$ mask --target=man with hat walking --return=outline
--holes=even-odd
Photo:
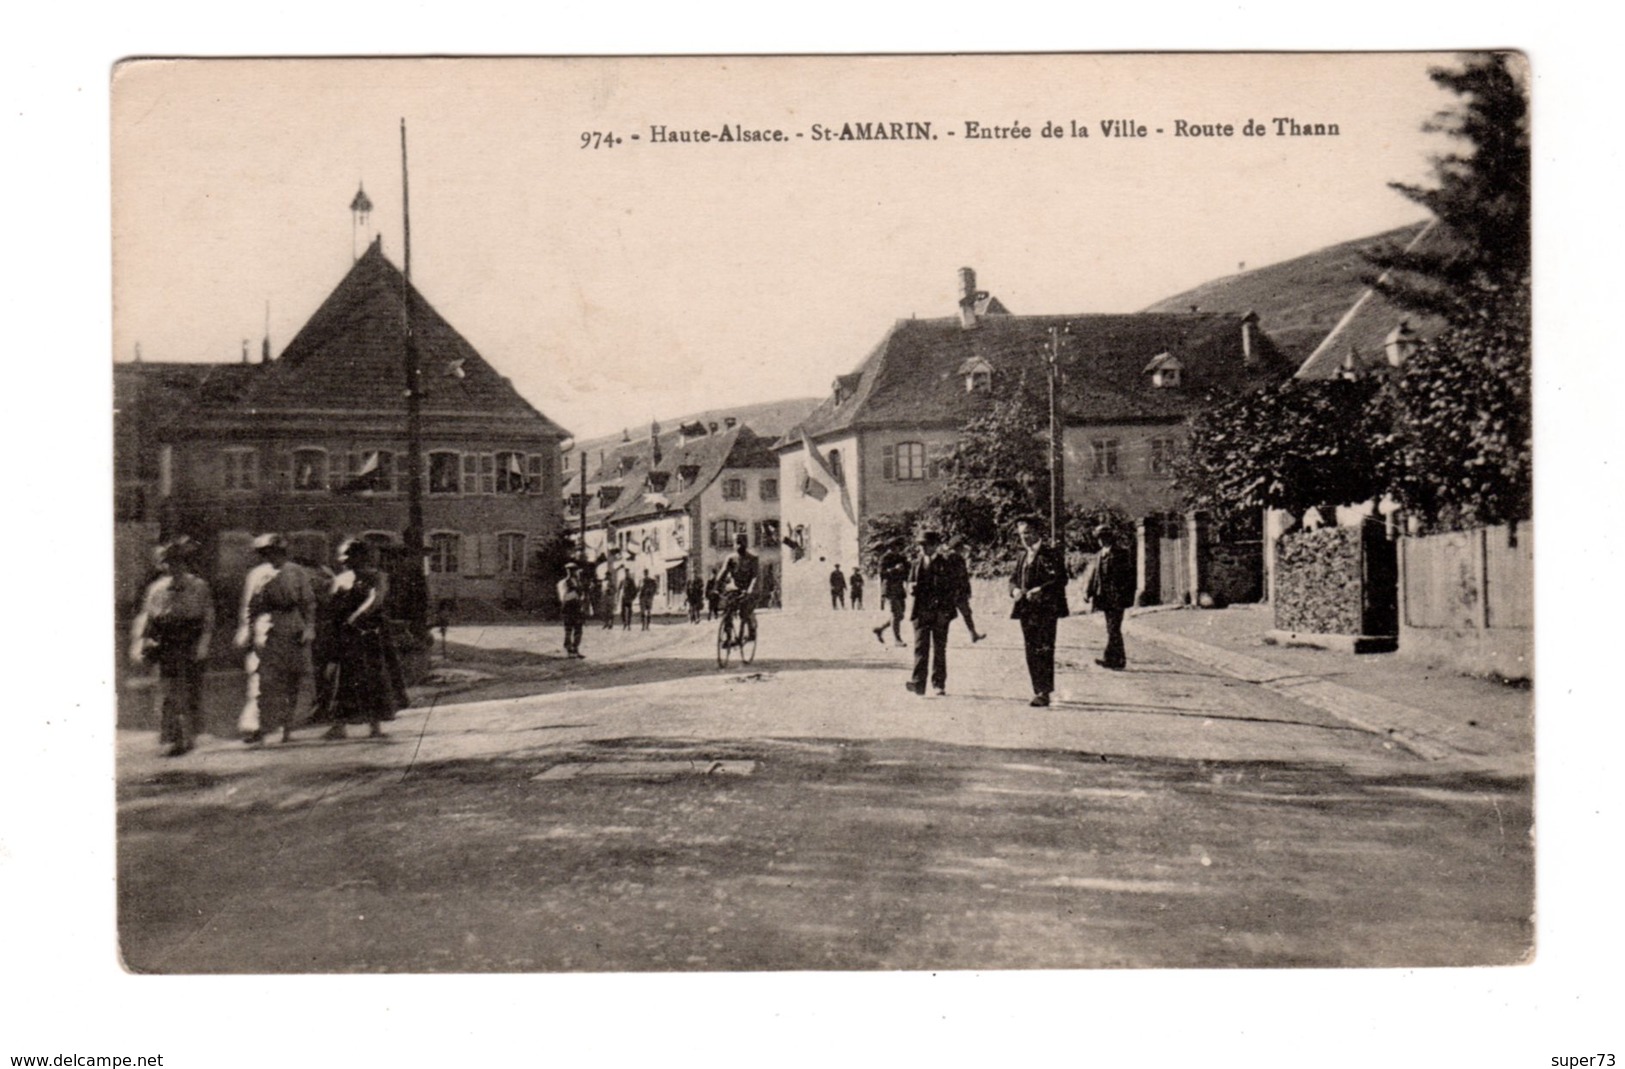
[[[289,560],[286,541],[280,533],[264,533],[254,540],[253,547],[262,562],[247,577],[236,645],[250,648],[251,698],[253,676],[257,674],[259,723],[245,734],[244,742],[253,745],[262,742],[268,729],[280,728],[283,742],[291,741],[301,689],[311,674],[310,648],[315,636],[316,600],[311,578],[304,568]]]
[[[156,562],[162,574],[146,587],[140,612],[133,623],[130,659],[137,665],[154,664],[158,671],[157,700],[160,706],[160,743],[168,743],[167,756],[180,756],[192,750],[203,726],[201,695],[205,666],[214,624],[213,597],[207,583],[192,571],[193,542],[183,536],[157,549]]]
[[[588,591],[582,577],[581,565],[576,560],[565,563],[565,575],[557,585],[564,631],[564,648],[567,657],[574,659],[584,658],[580,648],[584,628],[585,608]]]
[[[944,696],[947,676],[946,651],[948,627],[956,616],[959,591],[958,574],[946,554],[941,552],[941,537],[935,530],[927,530],[920,535],[919,553],[911,569],[909,583],[913,593],[913,604],[910,618],[914,628],[914,668],[907,689],[918,695],[924,696],[928,671],[935,695]]]
[[[1093,609],[1104,613],[1107,641],[1103,655],[1096,663],[1112,671],[1126,668],[1126,657],[1122,633],[1122,623],[1126,609],[1132,605],[1135,597],[1136,575],[1135,563],[1127,551],[1121,547],[1115,528],[1102,524],[1093,531],[1101,547],[1096,556],[1093,569],[1087,581],[1085,595]]]
[[[1013,603],[1011,617],[1020,623],[1029,675],[1034,694],[1029,704],[1034,707],[1049,706],[1054,689],[1055,651],[1058,619],[1070,615],[1065,591],[1066,577],[1064,562],[1058,549],[1044,540],[1040,520],[1025,518],[1017,522],[1017,534],[1022,544],[1022,555],[1012,576],[1010,590]]]

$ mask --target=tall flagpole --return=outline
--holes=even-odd
[[[427,563],[424,542],[421,404],[421,378],[419,356],[414,330],[412,306],[410,223],[406,124],[403,116],[400,123],[402,174],[403,233],[404,254],[403,269],[404,366],[406,385],[406,413],[408,496],[408,521],[404,536],[405,547],[418,590],[413,592],[417,596],[406,598],[409,621],[415,634],[427,626],[427,579],[421,574]]]

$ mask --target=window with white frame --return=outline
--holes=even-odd
[[[458,572],[462,538],[458,532],[442,532],[431,533],[428,542],[428,560],[430,572],[436,574],[454,574]]]
[[[1176,440],[1171,437],[1155,437],[1150,440],[1150,449],[1147,469],[1150,474],[1162,476],[1171,475],[1176,447]]]
[[[429,454],[429,485],[428,489],[430,494],[458,494],[460,490],[460,470],[462,461],[459,453],[451,451],[434,451]]]
[[[759,484],[759,496],[762,501],[777,501],[779,497],[778,478],[762,478]]]
[[[223,490],[230,492],[249,492],[255,490],[258,484],[258,452],[251,448],[234,448],[223,451]]]
[[[526,571],[525,562],[526,534],[514,532],[504,532],[497,535],[497,566],[500,574],[521,575]]]
[[[900,442],[889,451],[891,462],[891,472],[887,477],[896,481],[921,481],[927,477],[927,451],[924,442]],[[883,454],[883,468],[887,458]]]
[[[746,481],[741,477],[730,477],[723,480],[722,487],[722,499],[732,501],[741,501],[746,499]]]
[[[780,542],[780,522],[774,518],[757,521],[754,525],[754,544],[760,548],[772,548],[778,546]]]
[[[307,492],[324,491],[328,489],[327,453],[325,449],[314,447],[295,449],[292,455],[292,489],[297,492]]]
[[[746,527],[743,521],[732,519],[720,519],[711,521],[710,528],[710,544],[712,548],[721,549],[732,549],[737,536],[742,533],[746,533]]]
[[[501,494],[525,492],[526,480],[526,456],[522,453],[511,451],[496,452],[494,459],[495,475],[495,492]]]
[[[1119,441],[1115,438],[1103,438],[1091,440],[1092,465],[1090,473],[1095,477],[1113,477],[1119,475]]]

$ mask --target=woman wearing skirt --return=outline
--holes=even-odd
[[[383,737],[380,721],[391,720],[407,703],[404,673],[383,610],[388,594],[388,579],[376,566],[372,546],[357,539],[341,545],[339,553],[344,570],[336,576],[325,608],[326,624],[323,639],[328,712],[334,723],[323,738],[346,738],[346,723],[368,723],[370,737]]]

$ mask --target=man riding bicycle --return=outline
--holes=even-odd
[[[741,620],[741,635],[756,636],[756,625],[754,611],[761,575],[761,565],[758,557],[748,551],[749,535],[741,531],[736,537],[736,551],[726,559],[718,576],[718,586],[723,594],[725,613],[730,614],[737,611]]]

